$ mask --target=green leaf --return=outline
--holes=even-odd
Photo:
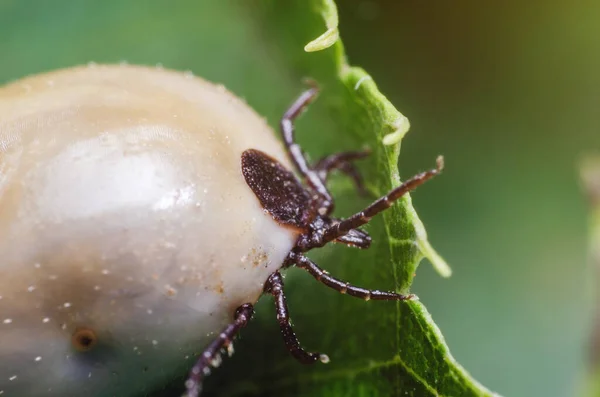
[[[304,88],[303,77],[315,79],[323,89],[319,98],[297,123],[298,139],[312,159],[334,152],[370,146],[374,154],[359,164],[373,195],[380,195],[400,183],[397,162],[401,141],[409,128],[408,120],[381,94],[372,78],[362,69],[348,65],[340,38],[336,7],[332,0],[288,0],[210,1],[182,0],[175,2],[152,0],[144,3],[113,0],[30,2],[25,0],[0,4],[0,52],[3,56],[0,81],[7,81],[32,73],[94,61],[100,63],[125,61],[143,64],[161,63],[164,67],[190,71],[212,81],[223,83],[264,115],[274,127],[286,107]],[[421,302],[365,302],[330,291],[299,269],[290,269],[286,275],[286,292],[296,332],[306,348],[329,354],[332,363],[303,367],[286,352],[276,323],[272,300],[266,296],[259,302],[256,316],[235,346],[237,352],[207,379],[205,396],[440,396],[485,396],[493,394],[476,382],[453,360],[440,332]],[[430,246],[423,226],[407,197],[367,227],[374,240],[370,250],[358,251],[336,245],[310,253],[313,259],[332,274],[362,287],[408,291],[419,262],[427,257],[442,275],[449,275],[449,268]],[[370,202],[357,196],[347,179],[338,176],[332,180],[332,190],[337,199],[336,215],[349,215]],[[419,165],[424,169],[434,166],[434,158]]]

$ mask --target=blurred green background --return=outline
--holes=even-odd
[[[579,189],[576,165],[582,153],[600,149],[600,39],[600,2],[447,2],[383,2],[341,3],[342,30],[351,59],[367,68],[399,109],[411,119],[412,128],[402,148],[401,173],[407,175],[437,153],[445,154],[448,167],[443,179],[413,194],[415,206],[428,229],[431,240],[452,265],[456,273],[448,282],[437,277],[428,266],[421,266],[413,288],[421,297],[444,334],[456,358],[483,384],[508,396],[575,396],[585,356],[586,327],[589,323],[586,271],[586,204]]]
[[[365,67],[388,97],[411,120],[411,131],[404,141],[400,165],[403,177],[430,166],[437,153],[446,155],[446,174],[413,195],[415,206],[427,228],[432,242],[454,268],[453,278],[444,281],[427,265],[420,267],[413,289],[433,315],[456,359],[484,385],[506,396],[576,396],[585,364],[587,329],[590,323],[589,284],[586,267],[586,204],[578,186],[577,163],[581,154],[600,148],[600,111],[600,2],[486,2],[470,1],[444,2],[339,0],[341,31],[351,63]],[[197,1],[0,0],[0,83],[32,73],[93,61],[156,64],[192,72],[224,84],[244,98],[273,122],[298,91],[300,75],[286,68],[280,56],[253,10],[256,1]]]

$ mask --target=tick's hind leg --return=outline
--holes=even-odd
[[[304,364],[310,364],[314,363],[318,360],[324,363],[330,362],[328,356],[323,354],[308,352],[302,348],[292,328],[289,315],[283,288],[283,279],[280,273],[277,271],[270,276],[265,284],[264,292],[271,294],[274,298],[277,312],[277,318],[284,341],[287,348],[294,358]]]
[[[254,311],[253,306],[248,303],[239,307],[235,313],[233,322],[226,326],[223,330],[204,351],[190,372],[188,379],[185,384],[186,388],[186,393],[181,397],[198,397],[202,387],[202,381],[205,376],[209,374],[210,368],[217,365],[220,358],[220,351],[224,348],[230,348],[233,339],[237,334],[241,328],[245,327],[253,315]]]
[[[365,289],[340,280],[330,275],[316,264],[302,254],[291,252],[288,257],[288,263],[293,263],[298,267],[306,270],[316,279],[327,286],[343,294],[347,294],[351,296],[361,298],[365,300],[409,300],[414,299],[414,295],[404,295],[392,292]]]

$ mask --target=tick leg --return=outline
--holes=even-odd
[[[346,234],[337,238],[336,242],[344,244],[351,247],[362,249],[366,249],[370,247],[371,242],[371,238],[368,234],[364,232],[359,229],[352,229]]]
[[[354,286],[347,282],[342,281],[333,277],[320,267],[302,254],[291,252],[288,257],[288,261],[294,263],[298,267],[306,270],[316,279],[327,286],[343,294],[347,294],[351,296],[361,298],[365,300],[410,300],[414,298],[413,294],[408,295],[396,294],[398,293],[366,289]]]
[[[207,347],[190,372],[188,379],[185,384],[186,388],[186,393],[181,397],[198,397],[202,387],[202,381],[205,376],[209,374],[211,365],[219,359],[219,353],[221,349],[229,347],[233,339],[241,329],[246,326],[249,321],[252,317],[254,312],[253,305],[247,303],[239,307],[234,314],[234,321],[225,327],[213,342]]]
[[[302,348],[292,328],[285,296],[283,289],[283,279],[280,273],[277,271],[270,276],[265,284],[264,292],[271,294],[274,297],[277,314],[277,318],[284,341],[287,348],[294,358],[303,364],[312,364],[319,360],[324,363],[330,362],[328,356],[324,354],[308,352]]]
[[[316,246],[322,246],[345,235],[351,230],[366,224],[376,215],[392,206],[394,202],[401,198],[401,197],[440,173],[443,168],[443,159],[441,156],[436,159],[437,167],[433,169],[416,175],[374,202],[363,210],[346,219],[340,221],[340,222],[328,227],[320,238]]]
[[[360,195],[364,196],[368,196],[368,192],[365,188],[362,177],[355,166],[352,162],[356,160],[364,158],[370,154],[370,150],[366,150],[362,151],[357,151],[336,153],[325,157],[316,164],[314,168],[318,173],[320,178],[326,183],[329,175],[332,171],[337,169],[349,176],[353,181]]]
[[[322,214],[327,214],[331,212],[333,207],[333,199],[324,182],[320,177],[318,172],[311,168],[300,146],[295,140],[294,121],[308,105],[311,102],[316,98],[318,91],[318,87],[312,87],[300,95],[284,114],[280,122],[280,127],[286,149],[290,158],[298,171],[304,178],[313,191],[317,193],[320,199],[319,210]]]

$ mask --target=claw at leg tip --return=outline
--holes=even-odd
[[[438,172],[440,172],[443,170],[444,166],[444,157],[441,155],[439,155],[436,159],[436,167]]]
[[[310,89],[315,91],[318,92],[320,91],[320,87],[318,82],[314,79],[310,77],[306,77],[302,79],[303,84],[307,85],[309,88]]]

